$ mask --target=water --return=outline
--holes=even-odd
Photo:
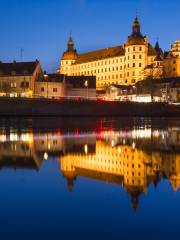
[[[180,201],[180,119],[94,119],[79,118],[71,119],[56,119],[50,118],[44,119],[39,118],[35,119],[0,119],[0,128],[0,224],[1,228],[0,235],[1,239],[121,239],[161,239],[169,239],[178,238],[179,233]]]

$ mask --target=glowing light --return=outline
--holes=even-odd
[[[114,147],[115,145],[114,140],[111,141],[111,146]]]
[[[122,151],[120,147],[118,147],[118,152],[120,155]]]
[[[88,153],[88,145],[86,143],[84,146],[84,151],[87,155]]]
[[[44,160],[48,160],[48,157],[49,159],[48,153],[45,152],[44,155]]]
[[[49,143],[48,145],[48,150],[50,150],[51,149],[51,145]]]
[[[132,148],[135,149],[136,145],[134,141],[132,144]]]

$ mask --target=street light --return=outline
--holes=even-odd
[[[46,95],[47,99],[49,94],[48,93],[48,75],[46,74],[44,74],[44,77],[46,81],[46,86],[47,84],[46,89],[47,87],[46,92],[46,93],[47,97]]]
[[[87,79],[85,82],[85,84],[84,84],[87,89],[87,100],[88,98],[88,88],[89,84]]]

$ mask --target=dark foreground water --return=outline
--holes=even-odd
[[[179,189],[180,183],[180,119],[94,119],[76,119],[37,119],[0,119],[0,239],[109,239],[179,239],[180,229],[180,193]]]

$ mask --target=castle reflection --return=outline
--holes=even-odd
[[[133,209],[136,210],[139,203],[139,196],[147,191],[148,187],[152,184],[156,187],[160,181],[167,179],[172,187],[173,191],[178,191],[180,184],[180,127],[173,127],[161,130],[152,128],[148,126],[139,128],[115,130],[112,129],[106,130],[101,129],[90,133],[81,132],[77,129],[72,133],[67,133],[61,134],[60,129],[46,132],[37,132],[21,130],[8,129],[1,129],[0,134],[0,168],[29,169],[40,170],[44,160],[50,161],[53,157],[58,160],[60,165],[60,170],[67,181],[68,191],[72,191],[76,180],[79,176],[122,186],[130,195]]]

